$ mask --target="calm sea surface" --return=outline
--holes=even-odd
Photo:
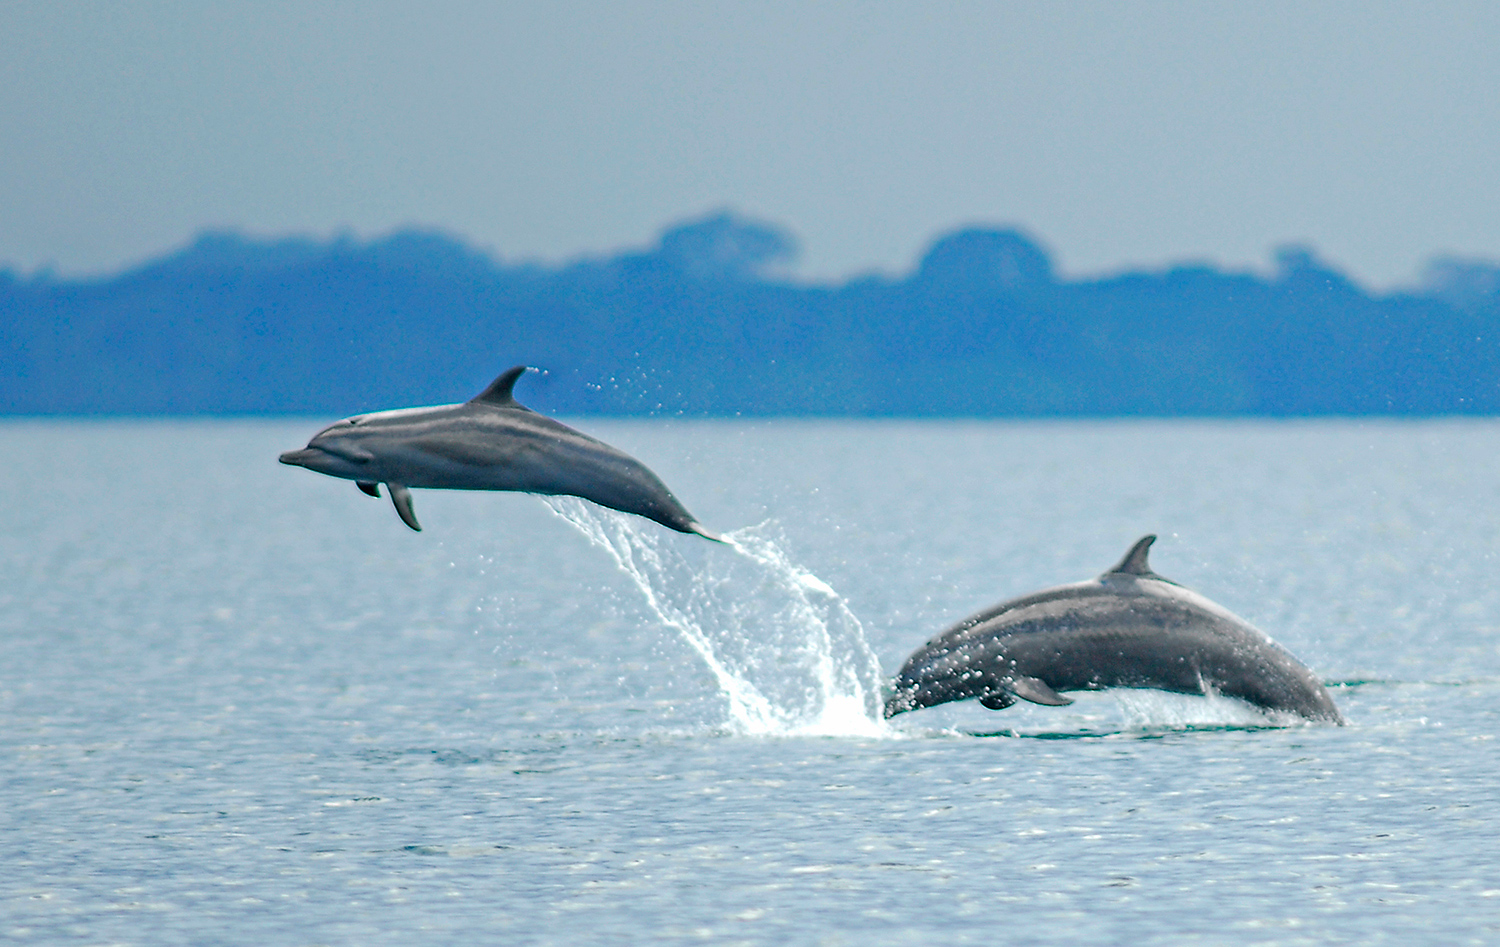
[[[727,548],[574,502],[417,490],[420,535],[349,484],[276,464],[321,425],[302,421],[0,422],[0,941],[60,944],[1165,944],[1496,943],[1500,937],[1500,422],[1230,423],[578,422],[650,464],[702,521],[739,541]],[[1259,625],[1330,682],[1349,726],[1283,726],[1233,702],[1132,691],[1081,695],[1072,707],[947,705],[882,723],[867,714],[883,675],[949,623],[1004,598],[1101,573],[1145,532],[1159,533],[1152,566]]]

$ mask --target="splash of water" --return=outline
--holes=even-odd
[[[716,548],[700,562],[691,562],[662,531],[635,519],[570,497],[548,497],[548,507],[610,555],[643,596],[649,609],[663,624],[676,632],[708,666],[726,702],[730,727],[747,734],[890,736],[881,712],[879,664],[856,617],[832,587],[790,559],[764,524],[725,534],[728,549]]]
[[[1203,695],[1189,695],[1142,689],[1119,689],[1112,692],[1123,714],[1126,727],[1133,730],[1178,729],[1208,726],[1241,727],[1262,727],[1307,723],[1294,715],[1279,715],[1256,708],[1247,703],[1211,692]]]

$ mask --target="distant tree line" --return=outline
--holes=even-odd
[[[580,414],[963,416],[1156,416],[1500,414],[1500,267],[1485,262],[1435,261],[1421,289],[1384,295],[1366,292],[1301,248],[1281,250],[1271,277],[1194,266],[1086,280],[1060,280],[1044,250],[1016,230],[967,229],[943,236],[908,277],[866,276],[835,285],[802,285],[774,275],[796,249],[789,234],[765,224],[719,214],[668,229],[653,249],[558,265],[506,264],[439,233],[403,232],[373,241],[254,240],[228,233],[205,234],[180,252],[111,278],[76,281],[0,272],[0,414],[339,414],[468,398],[508,365],[522,362],[548,370],[518,386],[520,400],[547,411]]]

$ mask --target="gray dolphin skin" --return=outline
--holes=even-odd
[[[1322,683],[1312,672],[1262,632],[1210,600],[1152,572],[1146,559],[1154,534],[1139,540],[1115,567],[1094,580],[1056,587],[1002,603],[954,625],[910,656],[901,669],[884,710],[887,718],[916,709],[975,697],[988,709],[1000,710],[1020,699],[1051,706],[1073,703],[1060,692],[1120,687],[1157,689],[1186,694],[1222,694],[1268,710],[1293,713],[1314,721],[1344,724],[1344,720]]]
[[[408,488],[510,491],[579,497],[618,511],[642,516],[679,532],[696,534],[720,543],[722,539],[699,524],[652,471],[624,452],[516,403],[511,390],[527,369],[523,364],[505,371],[486,390],[466,403],[385,411],[346,418],[316,434],[305,449],[282,453],[279,461],[355,482],[362,492],[378,498],[380,482],[386,484],[399,517],[413,530],[420,530]]]

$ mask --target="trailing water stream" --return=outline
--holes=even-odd
[[[547,497],[550,508],[609,554],[642,595],[649,609],[664,625],[678,633],[710,669],[726,701],[728,727],[739,733],[870,736],[889,732],[881,714],[879,661],[866,639],[862,625],[841,596],[825,582],[791,560],[765,524],[728,533],[722,546],[702,546],[700,562],[689,562],[656,525],[570,497]]]

